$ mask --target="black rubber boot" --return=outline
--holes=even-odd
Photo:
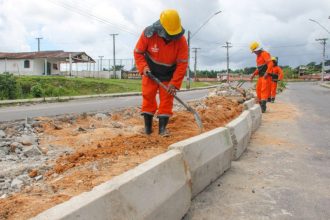
[[[273,99],[269,98],[268,97],[267,102],[271,102],[271,100]]]
[[[169,117],[164,116],[160,116],[159,119],[159,135],[164,136],[169,136],[169,134],[166,128],[167,125],[169,120]]]
[[[275,102],[275,98],[274,96],[271,100],[272,104],[273,103]]]
[[[148,114],[144,113],[143,115],[144,115],[145,131],[146,134],[148,135],[152,133],[152,127],[153,115]]]
[[[266,100],[262,100],[260,105],[261,107],[262,113],[265,113],[266,111],[266,105],[267,101]]]

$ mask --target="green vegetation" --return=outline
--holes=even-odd
[[[282,81],[278,81],[278,84],[277,89],[280,93],[281,92],[286,88],[287,84],[287,82],[280,80]]]
[[[135,92],[141,91],[141,81],[137,80],[121,79],[123,80],[113,79],[105,79],[83,78],[71,78],[60,76],[15,76],[11,74],[5,73],[0,75],[0,100],[45,97],[73,96],[112,93]],[[199,87],[213,85],[216,83],[198,82],[193,82],[191,87]],[[183,83],[182,88],[185,88],[185,83]]]

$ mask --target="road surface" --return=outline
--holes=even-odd
[[[134,106],[139,106],[142,101],[142,96],[129,96],[127,97],[103,98],[96,99],[74,100],[66,102],[50,103],[44,103],[32,104],[28,106],[24,106],[4,107],[0,108],[0,122],[3,121],[19,120],[24,119],[27,117],[48,116],[54,116],[58,115],[67,114],[89,112],[102,112],[111,111],[122,108]],[[197,90],[177,93],[179,97],[186,101],[201,98],[207,95],[208,89],[203,90]]]
[[[127,107],[137,106],[141,105],[142,100],[142,96],[128,96],[126,97],[102,98],[89,99],[81,100],[73,100],[66,102],[46,103],[30,104],[29,106],[25,105],[23,106],[1,107],[0,110],[0,122],[2,121],[21,120],[27,117],[52,116],[67,114],[89,112],[108,112],[119,109]],[[205,89],[203,90],[198,90],[179,92],[177,96],[185,101],[197,99],[201,98],[206,96],[209,90]],[[246,88],[251,86],[251,82],[247,82],[241,87]],[[231,83],[235,86],[236,82]]]
[[[191,208],[184,219],[208,220],[235,219],[266,219],[309,219],[326,220],[330,219],[330,89],[323,88],[314,83],[291,83],[288,88],[278,99],[276,103],[270,104],[268,112],[263,115],[262,125],[252,137],[249,147],[239,160],[232,162],[232,167],[227,172],[193,200]]]

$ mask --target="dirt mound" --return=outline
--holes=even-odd
[[[49,147],[64,148],[69,147],[73,149],[72,153],[65,153],[52,162],[52,168],[44,174],[44,179],[33,186],[25,187],[21,192],[0,200],[0,219],[25,219],[33,216],[84,191],[90,190],[94,187],[128,170],[161,153],[165,152],[170,144],[174,143],[199,134],[199,130],[191,113],[184,111],[175,112],[169,121],[168,128],[171,134],[169,137],[159,137],[158,132],[158,121],[154,119],[153,128],[154,132],[149,136],[143,135],[143,121],[138,108],[130,108],[114,114],[94,115],[81,115],[73,120],[55,119],[44,118],[39,138],[41,147],[45,153]],[[237,101],[222,97],[213,97],[203,100],[199,106],[194,106],[198,111],[202,119],[205,131],[213,129],[224,125],[241,113],[242,107]]]

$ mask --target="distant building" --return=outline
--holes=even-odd
[[[303,65],[302,65],[298,67],[298,75],[301,76],[305,75],[308,69],[308,67]]]
[[[93,59],[84,52],[75,52],[53,51],[42,51],[38,52],[30,52],[10,53],[0,52],[0,73],[7,72],[16,74],[29,75],[60,75],[60,68],[61,64],[65,63],[72,67],[72,63],[96,63]]]

